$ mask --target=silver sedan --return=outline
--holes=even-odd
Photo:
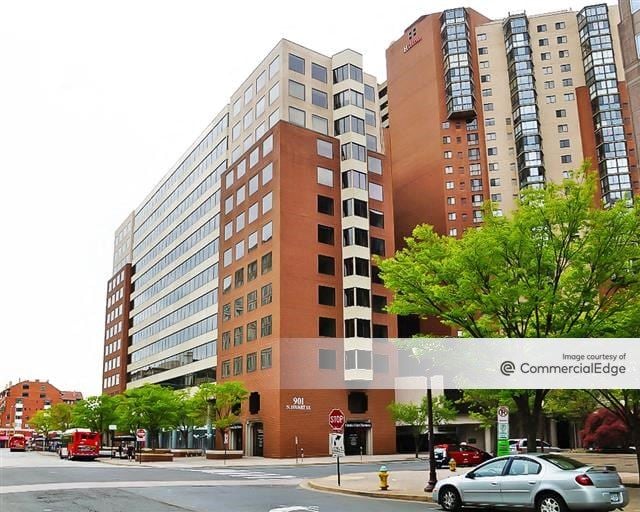
[[[465,506],[517,507],[532,508],[539,512],[565,512],[569,510],[591,510],[608,511],[626,506],[630,498],[615,468],[610,466],[599,467],[587,465],[562,455],[545,453],[508,456],[490,460],[466,474],[440,480],[435,487],[433,494],[433,500],[441,505],[443,509],[454,512]]]

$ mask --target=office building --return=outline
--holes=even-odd
[[[386,373],[392,365],[382,340],[396,335],[395,318],[383,311],[390,298],[380,281],[371,255],[391,255],[394,249],[390,170],[385,157],[376,78],[363,72],[361,55],[349,49],[329,57],[282,39],[231,96],[229,103],[116,232],[113,273],[108,287],[106,347],[116,343],[105,359],[104,392],[135,387],[148,382],[183,388],[214,380],[243,380],[252,396],[241,412],[242,422],[232,427],[229,447],[254,455],[296,456],[296,440],[307,456],[327,454],[328,410],[342,408],[347,416],[347,443],[350,453],[389,453],[395,450],[395,427],[386,409],[394,391],[369,389],[375,372]],[[349,389],[303,387],[327,380],[349,383]],[[304,367],[304,383],[290,384]]]

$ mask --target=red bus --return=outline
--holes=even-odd
[[[100,444],[100,433],[93,432],[88,429],[75,428],[63,432],[61,436],[61,445],[59,451],[60,458],[67,458],[70,460],[81,458],[93,459],[99,456]]]
[[[26,437],[22,434],[14,434],[10,436],[8,444],[11,452],[18,451],[26,451]]]

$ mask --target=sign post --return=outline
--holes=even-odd
[[[145,429],[139,428],[136,431],[136,442],[138,446],[138,452],[139,462],[141,465],[142,459],[141,452],[142,448],[142,444],[145,440],[146,436],[146,432]]]
[[[499,406],[497,412],[497,430],[498,428],[497,437],[497,456],[509,455],[510,451],[509,444],[509,408],[505,406]]]
[[[330,435],[330,447],[331,455],[336,458],[337,476],[337,482],[339,487],[341,485],[340,466],[340,456],[344,456],[345,453],[344,448],[344,440],[343,431],[345,423],[345,414],[339,409],[332,409],[329,415],[329,426],[334,431]]]

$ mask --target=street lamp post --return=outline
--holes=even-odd
[[[429,382],[427,382],[427,407],[428,429],[429,466],[429,480],[424,490],[426,492],[432,492],[437,482],[436,465],[434,449],[433,411],[432,389]]]

